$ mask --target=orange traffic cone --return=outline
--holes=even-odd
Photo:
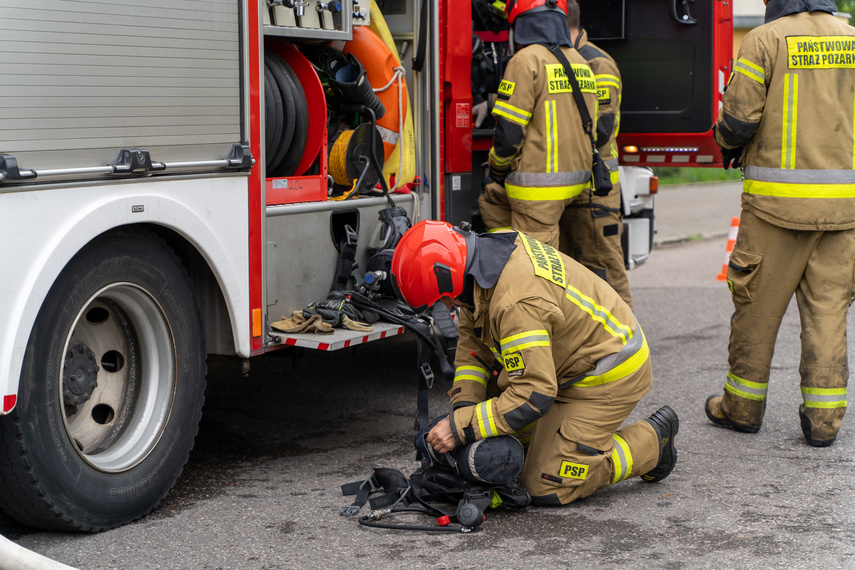
[[[726,253],[721,273],[717,276],[717,280],[722,281],[727,281],[727,272],[730,256],[735,246],[738,230],[740,217],[732,217],[731,225],[726,248]]]

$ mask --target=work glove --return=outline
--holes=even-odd
[[[723,168],[726,170],[731,167],[735,169],[742,167],[741,159],[745,146],[741,146],[734,149],[720,148],[723,160]]]
[[[489,108],[488,103],[486,100],[473,106],[472,111],[473,123],[475,128],[479,128],[489,114]]]

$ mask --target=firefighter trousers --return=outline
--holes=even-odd
[[[620,212],[620,189],[617,184],[609,195],[603,197],[593,196],[591,190],[587,189],[577,196],[564,211],[559,224],[559,250],[573,258],[609,283],[627,304],[632,308],[632,301],[625,263],[622,243],[623,225]]]
[[[572,396],[558,398],[544,417],[537,421],[528,448],[520,481],[529,492],[535,505],[544,506],[565,505],[625,479],[642,475],[653,469],[659,461],[660,444],[656,432],[648,421],[639,421],[620,428],[642,397],[649,391],[652,379],[652,367],[649,359],[634,372],[619,380],[601,385],[567,390]]]
[[[566,203],[570,201],[563,200],[551,201],[534,201],[512,200],[508,197],[504,187],[498,183],[492,182],[485,187],[478,200],[479,208],[483,222],[488,231],[492,231],[512,228],[556,249],[559,245],[559,222]]]
[[[848,309],[855,295],[853,280],[855,276],[855,229],[839,231],[800,231],[783,228],[767,222],[743,209],[736,242],[727,271],[735,310],[732,317],[729,345],[729,371],[726,379],[722,410],[729,419],[745,427],[760,428],[764,415],[771,363],[778,330],[791,299],[795,293],[801,322],[801,356],[799,369],[803,402],[798,411],[809,421],[812,439],[831,441],[836,436],[846,409],[846,388],[849,375],[846,338]]]

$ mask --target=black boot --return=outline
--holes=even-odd
[[[818,439],[813,435],[812,424],[811,420],[801,411],[799,411],[800,423],[805,438],[811,446],[824,447],[832,445],[836,438],[836,436],[829,439]]]
[[[677,460],[677,452],[673,440],[679,429],[679,420],[675,411],[670,407],[666,405],[649,417],[646,421],[651,424],[658,436],[660,447],[660,453],[657,465],[648,473],[641,475],[642,480],[653,483],[663,480],[672,472]]]

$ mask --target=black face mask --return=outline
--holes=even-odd
[[[464,279],[464,283],[463,292],[456,298],[463,303],[470,308],[474,307],[474,289],[475,281],[474,277],[470,275],[466,275]]]

